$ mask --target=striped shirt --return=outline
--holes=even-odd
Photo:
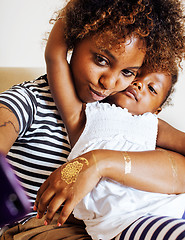
[[[17,117],[19,124],[19,134],[17,139],[11,148],[7,156],[8,161],[15,171],[16,174],[27,194],[31,202],[31,208],[33,208],[33,204],[35,201],[37,192],[42,183],[46,180],[51,173],[62,164],[65,163],[70,151],[70,147],[66,130],[57,110],[56,106],[50,92],[46,76],[45,75],[33,81],[25,82],[21,84],[13,86],[11,89],[0,94],[0,102],[10,108]],[[34,215],[33,209],[29,215]]]

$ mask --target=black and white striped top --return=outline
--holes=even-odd
[[[6,91],[0,95],[0,102],[12,110],[18,119],[20,131],[17,139],[7,156],[9,162],[13,167],[17,176],[20,180],[22,186],[24,187],[31,202],[31,206],[33,209],[33,204],[38,190],[41,185],[53,171],[64,163],[70,151],[70,147],[65,127],[59,115],[53,99],[50,92],[46,76],[46,75],[36,80],[13,86],[10,90]]]

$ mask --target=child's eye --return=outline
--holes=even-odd
[[[109,63],[109,61],[104,57],[100,55],[96,55],[95,57],[96,63],[102,66],[107,66]]]
[[[122,70],[122,74],[126,77],[136,76],[135,75],[135,73],[127,69],[123,69],[125,70]]]
[[[157,94],[156,90],[150,85],[148,87],[151,92]]]

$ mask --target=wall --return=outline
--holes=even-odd
[[[43,39],[46,32],[50,30],[51,25],[49,24],[49,20],[55,10],[65,3],[65,0],[0,0],[0,30],[1,34],[0,41],[0,68],[8,67],[13,68],[17,67],[20,74],[20,68],[36,68],[35,73],[44,71],[45,67],[44,56],[44,45],[45,43]],[[173,97],[174,106],[168,107],[161,112],[159,116],[165,120],[166,120],[175,127],[185,132],[185,82],[183,71],[180,75],[179,81],[176,87],[176,91]],[[1,73],[5,71],[4,70],[0,72],[0,82],[6,79]]]
[[[4,0],[0,0],[0,30],[1,34],[0,41],[0,67],[45,67],[44,56],[44,46],[45,42],[44,40],[45,34],[50,28],[49,20],[54,12],[59,6],[64,4],[65,0]]]
[[[180,71],[180,73],[178,81],[175,86],[175,91],[172,96],[172,104],[174,105],[165,107],[159,115],[159,117],[165,120],[173,126],[182,131],[185,132],[185,66],[184,69],[181,73]]]

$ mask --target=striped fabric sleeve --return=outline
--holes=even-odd
[[[4,92],[0,95],[0,103],[4,104],[6,106],[13,111],[19,123],[19,136],[22,136],[32,123],[34,115],[35,115],[37,106],[36,99],[33,93],[24,87],[24,85],[18,85],[14,86],[10,89]]]

